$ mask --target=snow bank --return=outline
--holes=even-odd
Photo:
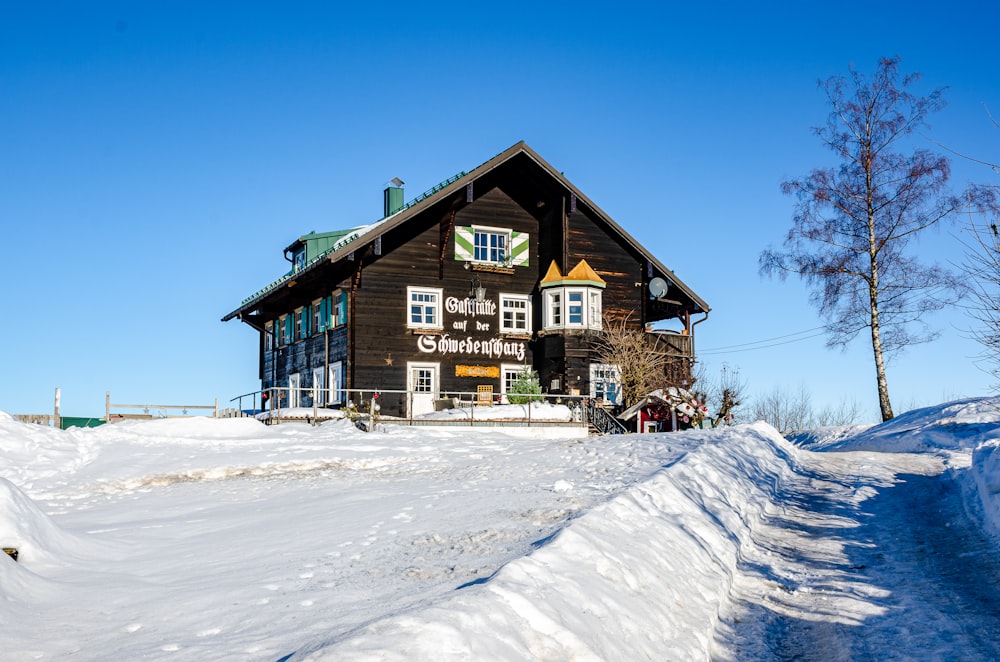
[[[542,541],[531,555],[511,562],[484,583],[463,588],[435,606],[375,623],[351,637],[314,652],[308,660],[407,660],[411,659],[586,660],[697,659],[712,649],[714,633],[736,582],[747,582],[747,565],[758,559],[773,566],[770,552],[760,546],[761,521],[774,509],[786,482],[795,481],[799,451],[768,426],[759,423],[735,433],[696,432],[706,443],[616,498],[571,522],[552,540]]]
[[[989,532],[996,538],[1000,539],[1000,439],[994,439],[981,445],[973,451],[969,480],[974,498]]]
[[[871,427],[857,435],[827,446],[827,450],[867,450],[902,453],[940,452],[945,455],[950,451],[970,451],[985,441],[1000,434],[1000,397],[985,398],[971,398],[906,412],[885,423]]]
[[[799,431],[786,435],[787,440],[802,448],[813,451],[830,449],[865,432],[871,428],[874,424],[856,424],[841,426],[825,426],[809,430]]]
[[[68,533],[55,524],[36,504],[8,480],[0,478],[0,547],[12,547],[18,550],[18,563],[29,564],[37,572],[48,566],[63,565],[85,556],[92,556],[100,552],[100,547],[90,540]],[[7,562],[8,558],[4,554],[0,564]]]
[[[486,406],[470,408],[466,407],[459,407],[447,409],[426,414],[418,417],[422,420],[488,420],[492,421],[513,420],[530,420],[542,422],[569,422],[573,420],[573,413],[566,405],[543,402],[533,402],[529,404],[515,405],[511,404]]]

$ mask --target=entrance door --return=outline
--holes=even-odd
[[[408,374],[408,387],[411,406],[410,416],[417,416],[434,411],[434,400],[438,397],[439,387],[439,363],[426,363],[408,362],[407,366]]]
[[[295,408],[299,406],[300,386],[300,373],[289,375],[289,387],[288,408]]]

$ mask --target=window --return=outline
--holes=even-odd
[[[291,343],[292,333],[293,317],[288,315],[281,315],[278,320],[279,330],[279,346],[286,346]]]
[[[621,404],[621,386],[620,369],[617,365],[592,363],[590,367],[590,397],[596,400],[605,401],[616,404]]]
[[[585,287],[557,287],[544,290],[545,301],[543,327],[547,330],[576,329],[585,329],[602,330],[602,295],[600,289]]]
[[[508,252],[507,248],[509,243],[510,231],[491,228],[475,228],[474,235],[474,261],[488,263],[506,263]]]
[[[583,291],[567,291],[567,326],[584,326]]]
[[[268,352],[272,351],[274,347],[274,321],[265,323],[264,336],[264,350]]]
[[[333,327],[337,327],[344,326],[347,322],[347,293],[339,289],[333,292],[330,298],[332,306],[331,318]]]
[[[600,290],[590,289],[588,292],[589,303],[588,318],[590,328],[599,330],[603,328],[602,323],[602,295]]]
[[[528,266],[530,258],[529,233],[515,231],[505,228],[478,226],[455,226],[455,259],[461,261],[497,265],[508,267]]]
[[[312,394],[313,400],[316,406],[325,406],[326,401],[325,394],[325,373],[324,368],[318,367],[313,370],[312,379],[313,377],[313,387]]]
[[[329,401],[330,404],[342,404],[344,399],[344,373],[343,362],[339,361],[330,364],[329,369],[329,390],[330,388]]]
[[[548,319],[545,325],[546,328],[560,328],[563,326],[562,319],[562,294],[561,290],[546,291],[546,299]]]
[[[328,302],[327,298],[323,298],[312,301],[312,327],[313,333],[321,333],[326,329],[328,317],[326,313]]]
[[[300,401],[300,387],[301,381],[299,372],[289,375],[288,386],[289,392],[288,403],[287,407],[294,408],[299,407]]]
[[[502,389],[502,393],[506,394],[510,392],[512,387],[518,380],[521,374],[526,370],[530,370],[529,366],[510,364],[501,364]]]
[[[306,252],[304,247],[294,252],[293,257],[293,271],[297,272],[305,267],[306,256]]]
[[[409,306],[408,321],[408,328],[429,328],[438,329],[442,328],[441,304],[442,296],[442,289],[407,287]]]
[[[531,313],[530,296],[524,295],[504,294],[500,293],[500,311],[501,315],[500,328],[502,333],[530,334],[532,329],[531,322]]]
[[[309,333],[309,327],[310,317],[309,306],[296,308],[294,315],[295,332],[294,335],[295,339],[303,339],[308,337]]]

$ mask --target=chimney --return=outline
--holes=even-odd
[[[401,210],[404,206],[403,187],[404,182],[397,177],[391,179],[388,186],[384,190],[384,217],[387,217]]]

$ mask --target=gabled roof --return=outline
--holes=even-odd
[[[521,141],[469,172],[461,172],[420,195],[395,213],[345,236],[332,247],[311,260],[305,267],[294,274],[288,274],[244,300],[240,307],[223,317],[221,321],[227,321],[255,308],[258,303],[287,282],[294,276],[298,277],[328,262],[338,262],[382,234],[406,222],[437,202],[518,157],[526,157],[560,185],[576,197],[578,204],[582,204],[591,210],[617,235],[664,274],[696,304],[702,312],[708,312],[711,308],[671,271],[586,196],[524,142]]]

